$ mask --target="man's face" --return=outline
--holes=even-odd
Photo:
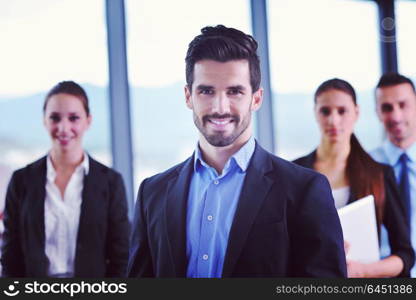
[[[401,148],[408,148],[416,139],[416,96],[410,84],[406,83],[376,89],[377,111],[378,117],[384,125],[390,141]]]
[[[262,99],[262,90],[260,89],[253,94],[250,82],[249,64],[247,60],[236,60],[225,62],[219,62],[211,60],[201,60],[196,63],[194,67],[194,80],[191,91],[187,85],[185,88],[186,104],[193,112],[194,122],[202,135],[210,145],[217,147],[224,147],[240,141],[245,141],[251,136],[251,112],[256,110],[260,107]]]

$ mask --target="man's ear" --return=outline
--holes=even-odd
[[[252,96],[251,111],[256,111],[261,107],[263,100],[263,95],[264,91],[263,88],[260,87]]]
[[[379,102],[380,101],[382,100],[378,99],[378,93],[380,93],[380,88],[377,88],[374,95],[375,97],[375,111],[378,118],[382,123],[382,115],[381,106]]]
[[[186,104],[188,108],[192,110],[193,109],[192,100],[192,93],[191,88],[187,85],[186,84],[184,88]]]
[[[375,111],[377,116],[380,122],[381,120],[382,122],[382,114],[380,104],[378,103],[378,99],[376,99]]]

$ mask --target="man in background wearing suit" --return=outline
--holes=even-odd
[[[341,227],[328,183],[324,176],[281,159],[265,151],[253,138],[251,113],[261,108],[263,91],[260,87],[260,68],[256,40],[238,30],[219,25],[215,27],[204,27],[189,45],[186,60],[186,81],[185,92],[186,104],[193,112],[194,122],[200,133],[198,144],[193,155],[184,162],[162,173],[144,180],[140,187],[136,205],[128,271],[131,277],[346,277],[346,266]]]
[[[395,73],[387,73],[382,76],[379,81],[376,88],[376,108],[378,117],[385,127],[387,138],[380,147],[371,152],[372,157],[377,161],[391,165],[394,169],[397,181],[401,192],[401,196],[407,211],[407,219],[410,230],[413,248],[416,249],[416,93],[414,84],[410,79],[402,75]],[[381,240],[381,253],[384,257],[390,253],[386,232],[382,229]],[[411,271],[411,277],[416,277],[416,267],[414,266]]]

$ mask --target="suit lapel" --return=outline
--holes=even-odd
[[[180,169],[178,175],[170,179],[167,190],[165,212],[168,237],[170,249],[175,275],[178,277],[185,277],[187,264],[186,257],[186,220],[187,202],[189,191],[190,180],[193,172],[193,156],[186,161],[185,161]]]
[[[80,215],[79,230],[80,232],[85,228],[88,217],[91,214],[97,209],[96,199],[100,199],[102,197],[96,197],[100,191],[100,182],[101,186],[106,182],[104,177],[102,179],[102,174],[99,169],[99,166],[95,163],[96,162],[89,157],[89,170],[88,175],[84,176],[82,196],[81,212]]]
[[[46,157],[43,157],[31,166],[28,178],[25,179],[28,181],[27,188],[28,186],[26,204],[25,219],[26,236],[24,238],[27,242],[37,262],[42,265],[28,266],[28,268],[32,269],[31,276],[47,276],[47,258],[44,250],[45,248],[45,228],[44,207],[46,191],[45,189],[46,183]]]
[[[75,257],[75,277],[83,267],[83,259],[86,257],[81,254],[87,252],[82,251],[86,241],[91,238],[90,236],[91,230],[88,225],[91,221],[91,217],[96,213],[100,206],[99,201],[103,198],[102,194],[105,193],[106,183],[107,182],[105,177],[101,171],[99,166],[93,159],[88,156],[89,162],[89,170],[88,175],[84,176],[82,196],[82,201],[80,211],[79,227],[78,228],[77,241]]]
[[[36,234],[40,239],[44,246],[45,240],[44,208],[45,198],[46,192],[45,188],[46,184],[46,157],[40,160],[33,165],[28,180],[30,180],[28,187],[28,192],[27,194],[29,199],[28,204],[28,212],[31,217],[30,227],[31,232]]]
[[[257,215],[268,192],[273,184],[273,180],[265,176],[272,167],[268,153],[257,144],[256,143],[256,148],[248,168],[239,200],[230,232],[223,270],[222,277],[228,277],[232,274],[235,264],[239,257],[255,218]]]

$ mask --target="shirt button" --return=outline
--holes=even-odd
[[[214,180],[214,184],[217,185],[219,184],[219,181],[218,180]]]
[[[205,254],[202,256],[203,260],[208,260],[208,256],[209,255]]]
[[[207,218],[208,221],[212,221],[213,220],[213,216],[212,215],[208,215]]]

